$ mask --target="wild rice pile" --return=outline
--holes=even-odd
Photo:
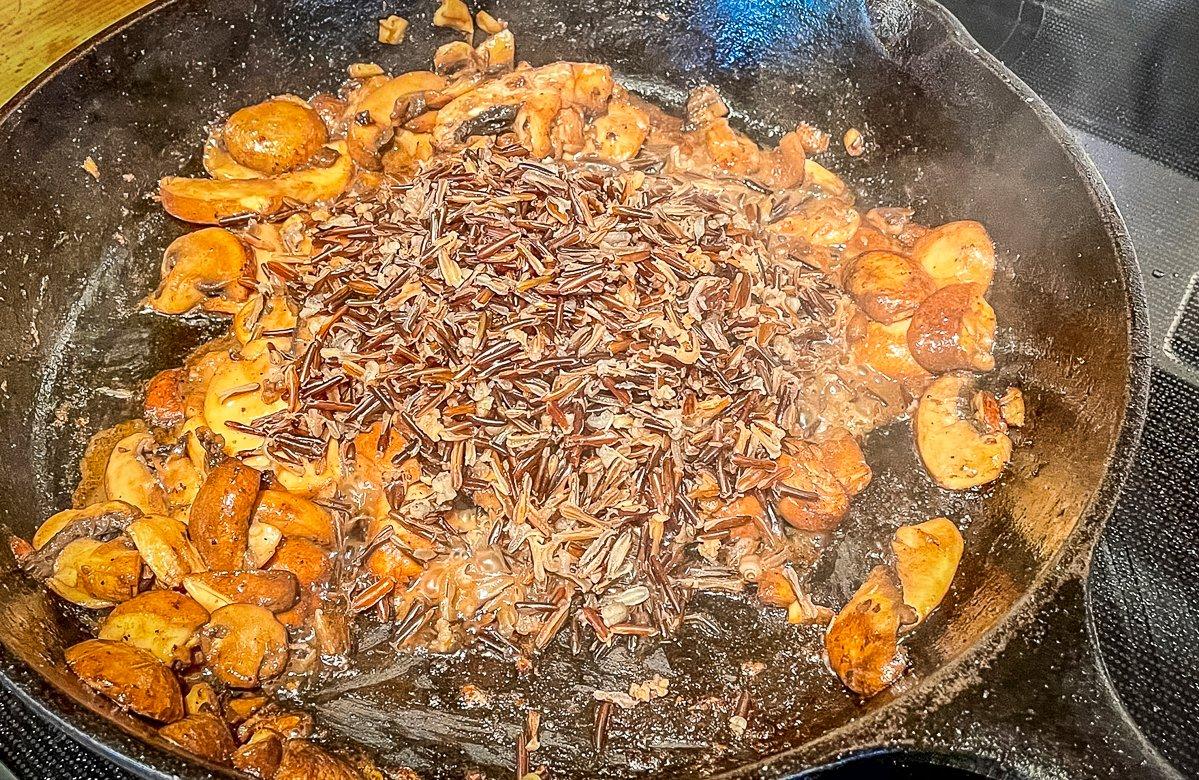
[[[845,353],[829,333],[843,333],[841,294],[820,272],[770,244],[759,222],[772,206],[767,195],[746,187],[606,165],[534,161],[515,145],[478,148],[429,161],[410,183],[387,182],[368,196],[346,198],[307,226],[316,254],[267,264],[273,294],[286,296],[300,312],[292,351],[272,354],[272,379],[290,406],[247,429],[266,436],[268,454],[290,468],[324,456],[335,441],[343,462],[353,462],[356,435],[374,428],[378,448],[394,465],[415,458],[421,465],[423,489],[414,494],[409,479],[386,486],[394,527],[370,544],[396,544],[430,570],[455,566],[492,581],[467,602],[417,581],[396,586],[402,637],[433,626],[444,647],[465,630],[542,649],[569,623],[606,644],[613,636],[666,634],[680,624],[690,592],[709,589],[739,590],[744,584],[735,567],[712,553],[736,523],[713,508],[742,495],[756,495],[768,509],[760,530],[780,551],[786,543],[771,506],[787,488],[771,479],[785,437],[805,437],[819,415],[817,379]],[[481,510],[470,523],[448,522],[449,509],[473,506]],[[392,586],[376,584],[356,605],[369,608]]]

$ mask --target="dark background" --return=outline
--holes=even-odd
[[[1184,775],[1199,777],[1199,519],[1199,300],[1193,295],[1199,258],[1199,6],[1179,0],[942,0],[981,42],[1035,89],[1073,129],[1103,172],[1129,225],[1145,276],[1155,351],[1149,419],[1138,461],[1118,509],[1098,549],[1091,579],[1091,608],[1100,647],[1122,702],[1147,736]],[[13,698],[0,694],[0,758],[18,777],[125,778],[124,772],[104,763],[36,719]],[[817,773],[820,778],[858,777],[951,778],[979,776],[958,768],[931,768],[905,756],[880,756]],[[1002,774],[1002,768],[988,767],[979,771]]]

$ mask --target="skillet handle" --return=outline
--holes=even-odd
[[[1086,778],[1135,778],[1147,780],[1182,777],[1152,747],[1127,715],[1112,686],[1099,652],[1089,613],[1084,580],[1068,579],[1025,628],[1019,629],[978,678],[926,716],[923,733],[902,747],[937,756],[977,757],[993,776],[1040,780],[1082,780]],[[943,763],[961,764],[951,759]]]

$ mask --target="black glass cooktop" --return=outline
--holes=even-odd
[[[1199,391],[1199,143],[1199,17],[1191,0],[943,0],[981,42],[1041,94],[1073,129],[1106,178],[1129,225],[1145,276],[1155,351],[1149,417],[1137,466],[1096,555],[1091,584],[1092,606],[1103,655],[1124,705],[1153,744],[1186,776],[1199,776],[1199,559]],[[113,779],[129,777],[39,721],[12,697],[0,692],[0,759],[19,778]],[[963,773],[941,774],[899,756],[849,766],[819,777],[963,777]]]

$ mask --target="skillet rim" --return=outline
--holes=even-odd
[[[1143,277],[1127,227],[1106,183],[1084,149],[1050,107],[1026,84],[972,37],[960,21],[936,0],[904,0],[944,26],[942,45],[956,46],[1025,102],[1046,132],[1067,155],[1089,192],[1091,201],[1115,250],[1117,276],[1124,286],[1129,352],[1127,399],[1122,420],[1102,481],[1054,556],[1043,564],[1036,578],[995,625],[979,636],[969,648],[926,676],[894,700],[792,750],[721,773],[717,777],[741,777],[772,769],[801,771],[835,763],[847,755],[894,741],[893,729],[873,729],[882,718],[909,710],[920,695],[940,687],[957,688],[988,685],[979,663],[996,655],[1013,631],[1018,631],[1068,580],[1086,580],[1093,549],[1110,516],[1135,459],[1147,413],[1152,352]],[[240,777],[233,769],[189,756],[160,737],[147,741],[118,723],[84,707],[32,669],[0,642],[0,684],[40,717],[99,756],[144,778],[167,778],[192,775],[198,767],[214,775]],[[79,43],[32,79],[0,107],[0,127],[12,119],[34,93],[97,46],[177,0],[154,0]],[[1088,654],[1095,660],[1107,685],[1101,691],[1127,719],[1127,714],[1113,690],[1095,643],[1088,599],[1084,605],[1091,647]],[[952,681],[969,662],[980,672],[976,680]],[[818,764],[790,766],[800,754],[818,755]],[[1144,739],[1147,750],[1157,751]]]

